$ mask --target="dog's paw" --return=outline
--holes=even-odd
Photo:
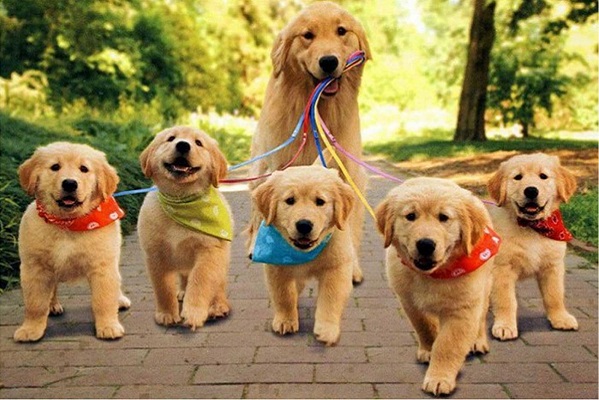
[[[14,332],[13,339],[18,342],[34,342],[39,340],[44,336],[45,329],[37,327],[25,326],[21,326]]]
[[[430,350],[422,349],[424,348],[419,348],[417,351],[417,358],[418,362],[423,363],[428,363],[430,362],[431,354]]]
[[[299,320],[296,318],[290,318],[283,316],[279,315],[275,315],[272,323],[272,327],[273,331],[279,334],[284,335],[290,333],[296,333],[299,329]]]
[[[210,319],[223,318],[228,316],[230,311],[230,306],[225,302],[216,302],[212,304],[211,305],[208,312],[208,316]]]
[[[456,384],[455,380],[448,377],[430,377],[426,376],[422,386],[422,390],[426,392],[430,393],[436,396],[443,395],[447,395],[454,391]]]
[[[119,310],[125,310],[130,308],[131,306],[131,302],[129,298],[122,294],[119,297],[118,303],[119,307]]]
[[[489,345],[488,341],[486,337],[482,338],[477,338],[471,348],[471,353],[476,354],[486,354],[488,353],[490,348]]]
[[[176,324],[180,322],[181,322],[181,318],[179,315],[175,315],[168,313],[157,311],[155,314],[155,321],[157,324],[167,326]]]
[[[317,340],[323,343],[328,346],[333,346],[339,341],[340,335],[340,329],[339,325],[327,323],[327,324],[315,322],[314,333]]]
[[[208,310],[200,309],[195,309],[184,308],[181,313],[181,317],[183,318],[183,325],[189,327],[193,331],[203,326],[205,322],[208,318]]]
[[[50,305],[49,314],[49,315],[54,316],[58,316],[63,314],[64,312],[64,308],[58,301]]]
[[[575,317],[567,312],[564,312],[559,314],[550,316],[548,318],[553,329],[562,330],[578,330],[578,323]]]
[[[125,331],[123,326],[118,322],[108,325],[96,326],[96,337],[100,339],[106,339],[110,340],[117,339],[123,337]]]
[[[499,323],[495,323],[492,328],[492,333],[493,337],[502,341],[517,339],[518,335],[518,330],[516,326],[510,326],[503,324]]]

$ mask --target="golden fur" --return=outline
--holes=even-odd
[[[145,198],[140,211],[138,226],[140,243],[145,256],[146,266],[154,288],[156,304],[155,321],[163,326],[178,323],[184,318],[184,324],[193,330],[202,326],[208,318],[222,317],[228,315],[230,308],[226,293],[227,277],[230,259],[230,245],[229,241],[194,231],[178,224],[163,211],[155,192],[151,192]],[[218,187],[218,182],[227,175],[227,163],[216,141],[200,130],[181,126],[164,130],[158,134],[139,157],[144,174],[151,179],[161,192],[172,197],[182,198],[207,191],[210,186]],[[182,142],[189,144],[189,153],[185,156],[192,168],[201,168],[188,174],[175,175],[165,167],[165,163],[172,163],[180,155],[175,147]],[[178,301],[182,297],[183,302],[180,314]],[[220,196],[228,207],[225,199],[219,191]],[[180,281],[180,293],[176,280]]]
[[[253,191],[252,195],[256,208],[264,218],[267,225],[274,225],[293,246],[294,240],[310,240],[315,248],[330,232],[332,236],[327,245],[316,259],[305,264],[290,266],[265,265],[266,281],[275,311],[272,327],[275,332],[282,334],[297,332],[299,328],[298,299],[308,278],[315,278],[318,282],[318,293],[315,317],[314,333],[317,339],[327,345],[333,345],[338,342],[340,335],[340,324],[342,313],[352,288],[352,260],[355,256],[347,226],[350,213],[354,203],[354,197],[352,189],[340,179],[338,171],[317,166],[288,167],[285,171],[276,171],[268,180]],[[308,237],[303,237],[297,230],[297,221],[308,220],[314,225]]]
[[[329,76],[341,77],[337,93],[332,96],[322,95],[318,111],[338,142],[347,150],[360,158],[362,151],[359,115],[357,98],[363,66],[356,67],[341,76],[342,70],[349,55],[357,50],[364,50],[367,59],[371,58],[369,46],[363,29],[359,22],[341,7],[331,2],[318,2],[307,7],[281,31],[275,42],[271,53],[273,72],[268,84],[263,108],[253,140],[251,153],[252,157],[262,154],[278,145],[290,136],[317,82]],[[254,163],[250,175],[255,176],[280,168],[292,158],[299,145],[298,141],[260,162]],[[360,246],[364,207],[354,207],[350,221],[352,242],[357,255]],[[365,190],[367,178],[362,169],[353,162],[341,157],[350,174],[361,190]],[[295,165],[309,165],[318,156],[314,142],[311,138]],[[253,208],[249,229],[248,247],[253,249],[253,239],[260,222],[258,212]],[[330,74],[324,71],[319,64],[321,57],[335,57],[339,64]],[[362,273],[356,256],[353,267],[353,280],[358,282],[362,281]],[[307,32],[313,34],[312,38],[305,38]]]
[[[448,279],[435,279],[427,276],[435,271],[445,268],[456,258],[469,253],[474,245],[481,239],[485,226],[492,227],[490,218],[482,202],[469,192],[448,180],[433,178],[413,178],[391,191],[376,209],[377,227],[384,237],[386,251],[386,268],[390,286],[398,297],[404,310],[417,334],[419,345],[417,353],[418,362],[430,363],[421,389],[436,395],[450,393],[455,389],[457,375],[469,351],[488,353],[488,343],[486,333],[486,318],[493,258],[475,270],[458,278]],[[423,256],[417,246],[418,240],[432,240],[436,245],[430,257]]]
[[[566,249],[566,243],[547,238],[527,227],[518,226],[517,217],[523,217],[531,220],[544,219],[559,207],[560,203],[568,201],[576,189],[576,180],[572,173],[560,165],[558,157],[538,153],[529,155],[518,155],[502,163],[497,171],[488,182],[488,189],[491,196],[497,203],[498,207],[489,207],[498,234],[503,238],[503,244],[496,258],[496,267],[491,298],[492,308],[495,318],[491,334],[502,341],[518,338],[517,313],[516,281],[536,275],[548,318],[553,328],[564,330],[578,330],[578,324],[574,316],[567,312],[564,303],[564,260]],[[537,189],[538,196],[533,203],[526,207],[529,200],[523,191],[531,186]],[[536,203],[544,208],[536,209]]]
[[[123,336],[125,330],[118,320],[118,309],[130,307],[130,301],[121,293],[121,279],[118,268],[121,242],[120,223],[116,222],[97,230],[86,232],[70,231],[44,221],[37,212],[33,201],[26,210],[22,218],[19,233],[19,244],[21,283],[25,306],[25,321],[14,334],[15,341],[37,341],[43,336],[47,325],[48,314],[62,314],[63,308],[57,298],[57,283],[85,278],[90,282],[96,337],[104,339],[115,339]],[[41,202],[48,213],[63,219],[75,218],[87,214],[115,192],[119,179],[117,173],[108,163],[105,154],[86,145],[61,142],[56,142],[36,150],[32,156],[19,167],[19,176],[21,185],[27,193]],[[63,181],[68,179],[78,182],[74,196],[80,205],[73,208],[60,207],[58,203],[66,196],[62,186]]]

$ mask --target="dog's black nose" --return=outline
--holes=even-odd
[[[313,225],[312,221],[307,220],[303,219],[296,222],[296,228],[298,232],[304,235],[308,234],[312,231]]]
[[[62,183],[62,187],[65,192],[73,192],[77,190],[78,186],[78,182],[72,179],[64,179]]]
[[[426,238],[422,239],[421,239],[416,242],[416,246],[418,250],[421,255],[427,257],[432,255],[435,250],[436,246],[436,244],[433,240]]]
[[[319,63],[320,67],[325,73],[330,74],[336,69],[339,64],[339,62],[336,56],[324,56],[319,59]]]
[[[524,193],[526,197],[530,199],[536,199],[539,193],[537,188],[530,186],[532,187],[527,187],[524,189]]]
[[[182,154],[186,154],[190,151],[191,147],[189,143],[185,141],[181,141],[176,144],[176,150],[180,153]]]

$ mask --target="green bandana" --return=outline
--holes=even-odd
[[[164,212],[171,218],[184,227],[216,237],[231,241],[233,236],[231,219],[227,208],[214,187],[210,186],[208,193],[202,196],[195,196],[183,198],[173,198],[158,191],[158,198]]]

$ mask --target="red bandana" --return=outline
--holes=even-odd
[[[476,270],[498,252],[500,247],[501,239],[490,227],[486,227],[484,233],[483,237],[475,246],[469,255],[465,255],[456,260],[451,266],[436,271],[430,274],[429,276],[436,279],[447,279],[456,278]]]
[[[122,218],[125,213],[119,206],[114,197],[110,197],[89,213],[81,217],[68,219],[62,219],[56,216],[47,213],[40,202],[36,200],[36,208],[40,217],[46,222],[71,231],[86,231],[98,229],[108,225]]]
[[[569,241],[574,238],[564,225],[561,213],[559,209],[556,209],[547,219],[532,221],[520,218],[518,218],[518,225],[524,227],[529,227],[544,236],[557,241]]]

